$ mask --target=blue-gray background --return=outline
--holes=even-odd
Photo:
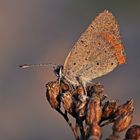
[[[49,62],[63,64],[66,56],[79,36],[81,32],[83,32],[94,17],[105,9],[111,10],[116,17],[120,25],[122,38],[125,48],[127,56],[127,64],[120,67],[111,73],[97,80],[105,86],[106,93],[113,99],[119,99],[120,103],[124,102],[128,99],[133,98],[135,102],[135,109],[133,123],[140,123],[140,108],[139,110],[140,102],[139,100],[140,96],[140,22],[140,1],[136,0],[67,0],[0,0],[0,140],[51,140],[55,139],[60,140],[65,139],[70,140],[74,139],[70,129],[61,116],[50,107],[45,98],[45,84],[49,81],[56,79],[51,69],[47,68],[37,68],[21,70],[17,66],[18,64],[29,63],[34,63]],[[109,129],[104,131],[110,133]]]

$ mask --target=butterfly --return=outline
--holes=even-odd
[[[86,92],[86,85],[96,78],[107,74],[114,70],[116,67],[126,62],[126,56],[124,52],[124,48],[120,38],[120,35],[119,26],[115,18],[112,13],[106,10],[105,10],[96,17],[82,34],[69,53],[63,65],[49,64],[53,65],[54,71],[54,72],[60,81],[65,81],[74,87],[76,87],[80,85],[82,85]],[[24,65],[20,65],[20,67],[24,68],[34,66],[25,64]],[[47,64],[40,64],[38,65],[33,65],[36,66],[43,66]]]

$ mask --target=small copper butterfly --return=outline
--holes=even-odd
[[[124,48],[121,42],[120,37],[119,27],[117,22],[115,18],[112,14],[112,13],[106,10],[105,11],[99,14],[91,23],[85,31],[80,37],[71,50],[66,58],[64,65],[53,65],[55,74],[57,75],[60,80],[64,80],[66,81],[75,87],[79,85],[83,85],[84,89],[86,88],[86,84],[90,82],[94,79],[109,73],[110,72],[119,65],[124,64],[126,61],[126,57],[124,53]],[[19,67],[30,67],[30,65],[22,65]]]

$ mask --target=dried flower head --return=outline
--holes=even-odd
[[[125,135],[125,140],[131,139],[135,140],[139,140],[140,138],[140,125],[134,125],[130,127],[127,131]]]
[[[60,105],[59,94],[60,90],[60,86],[58,81],[52,81],[46,84],[46,95],[47,99],[50,104],[52,108],[56,108]]]
[[[125,103],[117,107],[117,109],[114,115],[117,116],[128,113],[132,113],[134,109],[133,103],[135,102],[131,99],[129,100]]]
[[[128,113],[126,114],[122,114],[119,118],[118,117],[114,123],[112,128],[114,132],[121,132],[128,128],[129,124],[130,125],[132,121],[132,113]]]
[[[111,100],[113,101],[109,101],[105,102],[105,103],[102,110],[102,117],[101,121],[107,120],[108,119],[112,119],[114,116],[114,114],[117,108],[117,101],[115,100]]]
[[[87,95],[85,95],[84,90],[82,86],[78,86],[80,87],[77,87],[77,89],[73,91],[73,99],[75,107],[75,112],[77,115],[77,117],[81,117],[80,118],[85,116],[86,114],[87,107],[88,99]]]
[[[95,99],[93,99],[91,98],[88,104],[88,110],[87,111],[86,122],[89,126],[90,125],[94,123],[98,123],[101,119],[102,114],[102,110],[100,105],[100,101]]]
[[[60,86],[63,94],[64,93],[67,91],[70,91],[70,88],[68,84],[64,83],[64,81],[61,81]]]
[[[69,91],[68,91],[64,93],[61,93],[60,97],[62,104],[64,108],[68,113],[73,114],[73,106],[72,93]]]
[[[104,86],[102,85],[98,82],[99,83],[96,83],[87,87],[87,92],[89,97],[91,97],[95,95],[96,93],[96,97],[98,95],[101,100],[103,97],[103,95],[106,95],[102,93],[104,92]]]

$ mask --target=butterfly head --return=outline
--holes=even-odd
[[[55,75],[60,79],[62,78],[62,74],[63,66],[61,65],[57,65],[56,67],[55,65],[54,71]]]

